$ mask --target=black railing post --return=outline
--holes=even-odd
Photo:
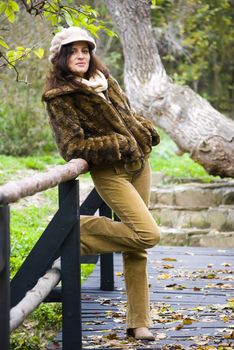
[[[9,324],[10,304],[10,292],[9,269],[10,247],[10,241],[9,218],[9,206],[0,206],[0,350],[9,350],[9,336],[10,328]]]
[[[75,224],[63,244],[61,250],[61,269],[62,291],[62,332],[63,350],[82,350],[81,305],[81,283],[80,260],[80,225],[79,202],[79,182],[75,180],[59,184],[59,203],[60,205],[68,193],[70,197],[69,205],[70,209],[70,215],[77,219]]]
[[[113,253],[109,253],[107,254],[101,254],[100,259],[101,270],[100,271],[101,274],[100,279],[100,289],[103,290],[110,291],[114,290],[114,268]],[[112,212],[110,208],[103,202],[103,203],[99,209],[99,212],[100,216],[105,216],[111,218],[112,216]]]

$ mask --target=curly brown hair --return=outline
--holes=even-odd
[[[46,82],[45,92],[53,88],[58,87],[65,84],[69,84],[73,86],[80,85],[75,76],[69,68],[67,64],[68,59],[72,52],[72,43],[62,46],[58,54],[54,57],[52,62],[54,67],[49,71]],[[85,74],[83,78],[88,79],[92,76],[99,70],[104,74],[107,79],[110,74],[108,68],[104,65],[93,51],[91,47],[88,45],[90,55],[90,59],[88,71]]]

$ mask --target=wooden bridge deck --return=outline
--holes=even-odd
[[[234,249],[221,249],[193,247],[159,247],[149,250],[149,277],[153,323],[152,330],[156,337],[155,342],[137,342],[132,339],[126,341],[124,311],[126,298],[122,273],[122,254],[115,254],[114,258],[115,274],[115,290],[111,292],[101,291],[99,287],[100,282],[99,265],[98,263],[93,273],[83,285],[82,311],[83,319],[83,348],[88,350],[95,349],[197,349],[234,349],[234,272],[233,268],[234,262]],[[61,333],[56,339],[62,349],[61,340]]]

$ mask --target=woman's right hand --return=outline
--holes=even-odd
[[[121,155],[128,154],[130,150],[130,143],[127,136],[121,135],[122,134],[117,134],[117,136],[119,144],[119,148]]]
[[[141,153],[139,149],[138,145],[135,139],[130,137],[119,134],[117,135],[119,142],[119,148],[121,155],[121,157],[122,159],[126,157],[130,159],[132,158],[136,159],[141,157]]]

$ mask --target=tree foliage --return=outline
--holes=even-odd
[[[185,2],[178,0],[158,0],[152,12],[152,21],[159,46],[161,56],[168,72],[177,83],[190,85],[193,89],[207,99],[217,108],[223,111],[228,111],[233,110],[234,104],[234,65],[233,61],[234,51],[234,28],[233,24],[234,14],[233,0],[189,0]]]
[[[108,29],[104,21],[98,18],[98,12],[90,6],[85,4],[81,5],[76,5],[73,0],[68,0],[64,1],[58,0],[45,0],[41,1],[33,0],[19,0],[20,7],[17,2],[13,0],[0,0],[0,18],[2,25],[0,28],[0,69],[6,66],[15,69],[17,76],[17,81],[19,78],[19,74],[16,65],[17,63],[25,58],[30,58],[33,53],[37,58],[42,58],[44,54],[44,50],[42,47],[26,48],[22,46],[18,46],[14,49],[10,48],[11,43],[9,43],[6,37],[7,36],[2,33],[8,30],[8,24],[14,24],[17,17],[16,15],[21,11],[25,11],[34,16],[39,16],[47,20],[50,24],[53,31],[61,29],[61,27],[76,26],[81,26],[89,31],[93,36],[98,37],[98,31],[103,30],[110,36],[116,35],[112,30]]]
[[[47,53],[52,36],[61,26],[78,25],[89,30],[96,37],[103,34],[114,35],[113,31],[108,28],[97,12],[89,4],[83,5],[75,4],[71,1],[29,1],[18,0],[15,7],[14,1],[0,0],[0,36],[0,91],[1,95],[0,116],[0,154],[24,156],[44,152],[51,152],[56,149],[50,131],[46,113],[41,102],[41,97],[47,72],[49,68],[48,59],[48,53],[44,55],[44,49]]]
[[[124,59],[121,46],[117,36],[113,36],[112,21],[104,0],[64,0],[44,0],[40,1],[12,0],[0,0],[0,90],[1,96],[0,117],[0,153],[19,155],[25,155],[34,153],[38,151],[52,151],[54,147],[48,126],[46,114],[41,103],[41,95],[46,72],[48,68],[47,52],[52,35],[62,26],[80,25],[88,29],[94,36],[99,37],[98,44],[98,53],[109,67],[113,75],[122,83]],[[200,94],[207,98],[214,106],[230,115],[233,111],[233,86],[234,74],[233,57],[234,53],[233,0],[157,0],[152,2],[152,24],[160,54],[167,72],[177,83],[188,84]],[[14,81],[23,81],[27,84],[19,84]]]

